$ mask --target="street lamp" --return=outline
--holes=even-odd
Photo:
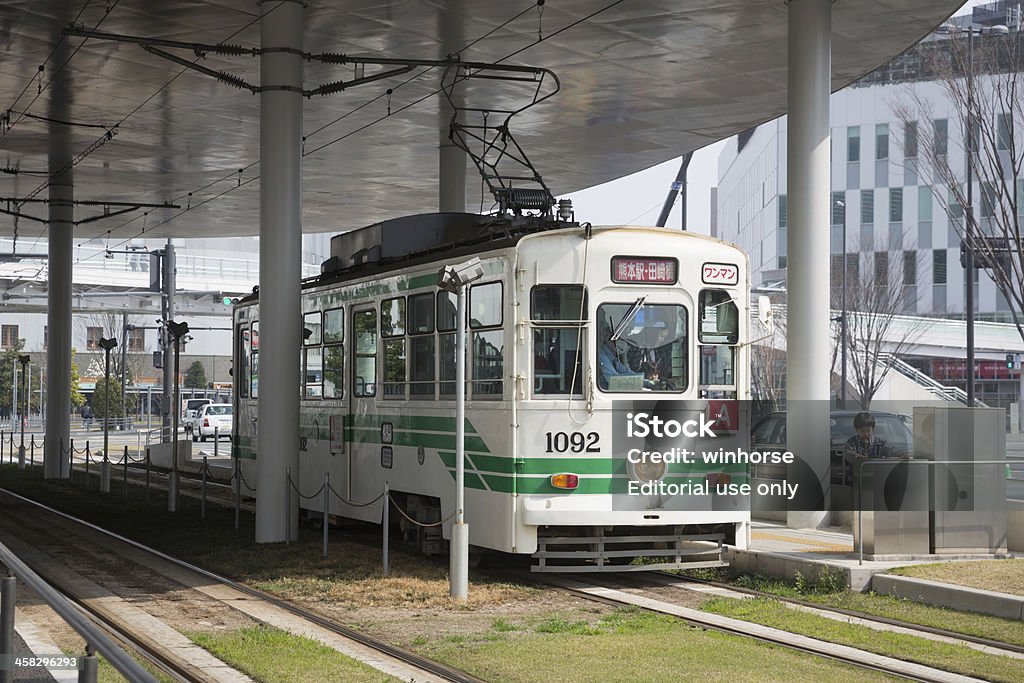
[[[101,470],[101,491],[109,494],[110,484],[110,467],[108,450],[109,439],[110,395],[111,391],[110,382],[110,352],[119,345],[115,336],[111,338],[101,338],[98,345],[104,350],[105,356],[104,428],[103,460]]]
[[[29,403],[26,397],[27,395],[25,384],[26,384],[27,368],[30,361],[29,355],[19,355],[18,360],[22,367],[21,372],[21,385],[22,401],[24,408],[21,412],[20,419],[20,427],[19,468],[24,470],[25,464],[25,456],[26,450],[24,440],[25,425],[27,417]]]
[[[438,274],[438,288],[457,295],[456,359],[456,518],[451,531],[450,554],[450,595],[457,600],[464,601],[468,598],[469,545],[469,531],[464,514],[464,456],[465,368],[465,323],[466,313],[465,294],[467,285],[481,278],[484,273],[480,260],[475,257],[459,265],[442,267]]]
[[[168,320],[166,324],[168,332],[174,343],[173,392],[173,400],[171,404],[172,420],[173,424],[171,433],[172,439],[172,464],[169,482],[168,501],[168,512],[176,512],[178,505],[178,449],[179,445],[178,430],[179,425],[180,385],[179,368],[180,346],[181,339],[189,333],[189,327],[187,323]]]
[[[939,33],[949,34],[968,33],[968,66],[965,74],[966,84],[967,111],[965,116],[966,130],[966,196],[967,204],[964,208],[966,216],[964,242],[965,300],[966,346],[966,381],[967,407],[975,406],[975,365],[974,320],[975,316],[974,293],[975,262],[973,244],[973,236],[975,232],[973,202],[973,172],[975,136],[974,131],[974,66],[973,39],[975,34],[1008,34],[1009,30],[1005,25],[978,28],[961,26],[947,23],[940,27]]]

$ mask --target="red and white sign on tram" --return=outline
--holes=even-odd
[[[734,285],[738,284],[739,271],[737,266],[733,264],[707,262],[702,265],[702,282],[706,284]]]
[[[673,284],[677,282],[677,272],[678,268],[676,259],[670,258],[636,257],[614,256],[611,262],[611,273],[612,281],[618,283]]]

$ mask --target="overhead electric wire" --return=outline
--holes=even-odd
[[[497,60],[493,63],[499,64],[588,20],[624,2],[624,0],[616,0],[547,35],[539,35],[537,39]],[[406,110],[441,92],[439,88],[391,112],[311,150],[303,152],[302,157],[311,155],[327,147],[342,141],[379,123],[396,114]],[[188,212],[192,206],[158,223],[120,241],[115,248],[126,244]],[[479,42],[525,14],[535,7],[544,7],[538,2],[523,10],[499,26],[471,42],[456,54]],[[196,207],[204,205],[260,178],[259,174],[225,191],[206,199],[195,205]],[[386,91],[353,109],[337,119],[329,125],[341,120],[390,94]],[[140,217],[135,217],[106,232],[105,236],[98,235],[83,242],[80,246],[105,237],[109,238],[113,232],[136,221]],[[198,192],[219,182],[223,182],[237,175],[237,173],[231,173],[202,187]],[[423,72],[406,80],[402,86],[423,75],[435,67],[430,67]],[[173,200],[178,201],[198,191],[192,191]],[[163,87],[166,87],[185,71],[183,70]],[[260,162],[252,162],[244,168],[249,169]],[[131,113],[136,111],[153,97],[155,93]],[[232,37],[249,26],[247,25],[231,36]],[[79,261],[94,258],[95,254]],[[310,134],[322,131],[326,126]],[[392,94],[395,88],[389,88]]]
[[[187,68],[183,68],[148,97],[121,118],[112,128],[119,127],[162,92],[189,70]],[[285,0],[283,0],[265,12],[257,15],[249,22],[238,29],[220,42],[224,42],[232,38],[246,30],[265,16],[269,15],[283,4]],[[105,237],[109,238],[113,231],[139,219],[138,215],[134,218],[126,221],[105,233]],[[205,185],[202,189],[209,187],[228,178],[235,176],[238,172],[233,172],[232,174],[214,181]],[[171,203],[182,200],[192,195],[191,191],[172,200]],[[79,244],[80,247],[102,237],[98,235]],[[47,185],[56,176],[51,175],[50,179],[39,188],[33,192],[37,192]],[[45,227],[36,238],[36,245],[41,238]],[[243,168],[247,169],[259,163],[258,161],[250,164]],[[123,245],[136,237],[132,237],[119,243]],[[197,56],[195,62],[202,58]],[[87,259],[94,257],[86,257]]]

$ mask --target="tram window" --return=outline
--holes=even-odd
[[[376,395],[377,349],[377,335],[376,310],[365,310],[356,312],[353,317],[354,347],[354,370],[353,395],[357,397],[371,397]]]
[[[408,301],[409,315],[409,334],[432,334],[434,330],[434,323],[433,296],[430,292],[418,295],[410,296]]]
[[[535,321],[575,321],[588,319],[585,289],[580,285],[540,285],[533,287],[531,293],[531,319]]]
[[[250,377],[251,389],[250,394],[252,398],[258,398],[258,377],[259,341],[259,324],[257,320],[251,323],[250,346],[250,359],[251,363],[250,372]]]
[[[321,321],[321,313],[317,311],[304,314],[303,318],[304,336],[304,346],[319,346],[321,343],[321,332],[322,328]]]
[[[457,314],[457,299],[456,295],[449,292],[439,291],[437,294],[437,328],[438,332],[449,332],[456,330]]]
[[[410,393],[412,397],[433,399],[435,395],[435,339],[433,335],[425,335],[423,336],[412,336],[409,341],[410,345],[409,355]]]
[[[675,305],[647,304],[636,309],[632,303],[610,303],[601,305],[598,309],[597,373],[599,389],[608,392],[682,392],[688,385],[686,362],[688,343],[687,311],[683,306]],[[619,333],[616,339],[611,338],[617,329]]]
[[[473,365],[472,370],[472,394],[474,398],[500,398],[502,394],[503,382],[503,343],[504,331],[500,329],[484,331],[475,331],[472,340]]]
[[[735,355],[735,347],[723,345],[703,345],[701,349],[701,385],[734,385],[736,380],[734,363]]]
[[[499,326],[502,324],[502,282],[492,282],[471,286],[469,298],[470,311],[469,318],[469,325],[471,329]]]
[[[737,306],[731,294],[724,290],[702,290],[700,294],[700,316],[699,339],[702,343],[715,344],[736,344],[739,336],[739,315]]]
[[[388,398],[405,398],[406,367],[406,340],[402,337],[383,340],[383,388],[384,396]]]
[[[238,365],[234,370],[234,375],[238,380],[238,389],[240,398],[247,398],[249,395],[249,385],[248,381],[249,375],[250,351],[249,344],[249,328],[247,324],[238,325],[237,348]]]
[[[404,298],[401,297],[384,300],[381,304],[381,334],[384,338],[404,336],[406,329],[405,321],[406,317],[406,303]]]
[[[583,355],[579,345],[580,330],[576,327],[568,328],[547,327],[534,329],[533,336],[534,360],[534,394],[565,395],[582,395],[583,379]]]
[[[441,398],[450,400],[455,398],[456,388],[456,335],[451,333],[438,334],[439,346],[439,386]]]
[[[344,348],[340,346],[330,346],[324,348],[323,380],[323,398],[342,398],[344,382]]]
[[[328,344],[342,343],[344,339],[344,319],[342,307],[324,311],[323,328],[323,341],[325,345]]]
[[[323,353],[321,348],[304,348],[303,398],[321,398],[323,395]]]

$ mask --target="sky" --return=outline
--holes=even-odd
[[[635,225],[654,225],[680,166],[681,158],[676,158],[614,181],[563,196],[572,199],[577,220],[590,222],[596,225],[630,224]],[[710,232],[710,189],[717,185],[717,159],[726,141],[720,141],[696,151],[688,171],[688,229],[705,234]],[[667,227],[679,227],[682,222],[678,198],[666,223]],[[971,0],[963,5],[954,15],[966,13],[974,6],[985,3],[980,0]]]

